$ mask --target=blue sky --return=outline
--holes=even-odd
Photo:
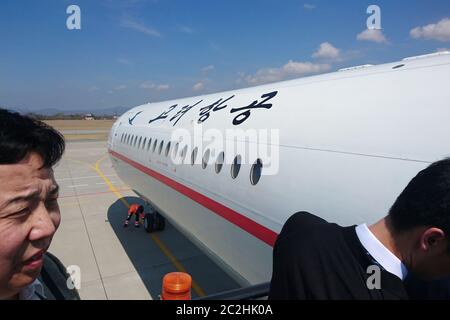
[[[157,101],[214,92],[331,71],[344,67],[369,63],[374,64],[393,61],[409,56],[433,52],[450,47],[450,0],[333,1],[317,0],[298,1],[252,0],[241,1],[229,0],[80,0],[76,1],[54,0],[29,1],[25,0],[0,0],[0,106],[36,110],[45,108],[97,110],[114,107],[130,107],[150,101]],[[382,31],[364,36],[368,15],[365,10],[371,3],[381,7]],[[81,7],[81,30],[66,29],[67,8],[71,3]]]

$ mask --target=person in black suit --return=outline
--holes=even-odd
[[[444,297],[448,289],[449,281],[430,281],[450,276],[450,159],[445,159],[432,164],[417,174],[398,197],[386,217],[371,226],[363,225],[344,227],[326,221],[306,212],[296,213],[286,222],[275,244],[273,254],[273,273],[270,288],[269,299],[352,299],[375,300],[420,298],[426,296],[435,298]],[[441,288],[442,294],[432,290],[433,285]],[[414,280],[404,282],[408,275],[414,274]],[[426,294],[426,290],[431,290],[432,294]]]

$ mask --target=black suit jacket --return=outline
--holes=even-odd
[[[369,289],[367,281],[372,274],[367,272],[368,267],[375,264],[356,236],[355,226],[345,227],[330,223],[307,212],[300,212],[293,215],[285,224],[274,246],[273,259],[273,273],[269,295],[269,299],[277,299],[346,300],[350,299],[369,300],[394,300],[409,299],[401,279],[381,268],[381,289]]]

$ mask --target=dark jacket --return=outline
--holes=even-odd
[[[370,257],[360,242],[355,230],[355,226],[343,227],[326,221],[307,212],[299,212],[288,219],[277,239],[273,254],[273,272],[270,290],[269,299],[284,300],[387,300],[404,300],[408,298],[402,281],[394,275],[382,269],[380,275],[381,285],[380,289],[370,289],[367,284],[369,279],[368,267],[377,264]]]
[[[42,284],[44,288],[45,298],[41,296],[41,299],[54,300],[80,300],[79,295],[76,289],[69,289],[67,285],[69,275],[66,270],[65,266],[61,263],[59,259],[52,254],[47,252],[44,258],[44,264],[40,275],[38,278]]]

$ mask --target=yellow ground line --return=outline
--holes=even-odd
[[[104,174],[101,170],[100,168],[100,164],[107,156],[108,155],[104,155],[97,161],[95,167],[93,167],[94,169],[100,176],[105,182],[108,186],[111,191],[118,197],[118,199],[122,201],[125,206],[129,209],[130,205],[124,198],[122,194],[115,188],[111,182]]]
[[[181,272],[188,273],[184,267],[169,250],[160,239],[156,234],[151,234],[152,239],[157,245],[164,254],[172,263],[179,272]],[[192,280],[192,288],[199,297],[203,297],[206,295],[202,288],[199,286],[195,280]]]
[[[156,234],[150,234],[151,238],[163,253],[166,256],[179,272],[183,272],[188,273],[184,267],[171,252],[167,247],[160,239]],[[96,163],[95,167],[88,165],[96,171],[105,182],[113,193],[120,199],[128,209],[131,205],[125,200],[123,196],[113,185],[100,169],[100,163],[108,156],[105,155],[99,159]],[[197,284],[195,280],[192,280],[192,288],[199,297],[202,297],[206,295],[203,289]]]

